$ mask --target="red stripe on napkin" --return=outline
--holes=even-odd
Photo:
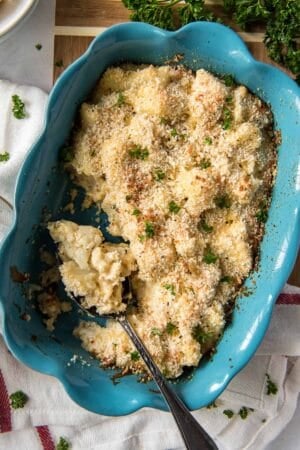
[[[277,304],[296,305],[300,305],[300,294],[289,294],[284,293],[280,294],[277,300]]]
[[[11,431],[11,414],[8,393],[6,387],[6,385],[1,370],[0,371],[0,433],[4,433],[7,431]]]
[[[51,436],[48,426],[37,426],[36,429],[38,433],[44,450],[55,450],[55,445]]]
[[[11,418],[11,414],[10,403],[8,394],[5,382],[1,370],[0,371],[0,432],[3,433],[9,431],[11,431],[12,427]]]

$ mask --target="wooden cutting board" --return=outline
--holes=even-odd
[[[103,31],[107,27],[114,24],[124,22],[129,20],[129,12],[123,5],[121,0],[56,0],[56,18],[55,35],[54,58],[54,71],[53,76],[55,81],[64,69],[84,52],[94,37]],[[245,33],[235,25],[229,16],[225,14],[220,0],[214,0],[206,2],[211,10],[218,16],[222,18],[224,23],[229,25],[239,33],[246,43],[253,56],[259,60],[276,65],[268,57],[263,43],[264,29],[258,26],[253,27],[250,32]],[[289,280],[290,283],[300,286],[300,253],[295,268]]]

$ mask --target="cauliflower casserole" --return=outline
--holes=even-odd
[[[249,92],[246,87],[236,85],[230,77],[221,79],[202,69],[193,72],[183,66],[127,65],[106,69],[88,102],[81,104],[78,124],[73,130],[66,167],[75,183],[85,189],[85,207],[98,203],[109,217],[109,232],[124,239],[122,245],[105,242],[98,228],[80,225],[64,220],[49,223],[48,227],[53,240],[58,243],[61,260],[60,272],[67,291],[82,298],[85,306],[95,306],[100,314],[126,311],[127,317],[145,344],[165,376],[171,378],[178,377],[186,366],[197,366],[203,354],[212,349],[223,332],[227,315],[244,280],[253,269],[266,218],[276,165],[276,142],[271,111],[260,99]],[[99,359],[103,367],[119,367],[125,372],[141,373],[146,370],[138,353],[118,322],[110,319],[104,327],[92,322],[81,321],[74,331],[85,349]],[[125,279],[129,278],[134,302],[125,303],[122,293]]]

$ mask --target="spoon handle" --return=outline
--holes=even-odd
[[[163,395],[176,422],[186,446],[187,450],[209,450],[213,449],[218,450],[218,448],[212,439],[195,419],[191,413],[180,399],[169,386],[157,366],[154,362],[148,351],[126,318],[122,316],[117,319],[127,333],[136,347]]]

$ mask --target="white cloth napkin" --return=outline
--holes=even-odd
[[[102,416],[86,411],[74,403],[67,395],[58,381],[48,376],[39,374],[27,368],[13,358],[0,338],[0,437],[0,450],[36,450],[40,449],[53,450],[61,435],[67,439],[75,450],[180,450],[184,448],[181,438],[170,414],[146,408],[128,416],[116,418]],[[227,450],[239,450],[243,449],[262,450],[278,435],[292,417],[296,407],[298,393],[300,389],[300,350],[299,320],[300,316],[300,289],[286,285],[280,303],[275,308],[270,328],[256,355],[246,367],[237,375],[226,390],[216,402],[216,407],[208,409],[204,408],[194,413],[198,420],[215,439],[220,449]],[[10,209],[7,203],[12,203],[12,192],[15,176],[22,159],[41,129],[46,96],[42,91],[31,87],[17,86],[6,81],[0,83],[0,153],[7,150],[10,154],[9,161],[0,163],[0,194],[4,199],[0,200],[0,240],[4,233],[11,219]],[[26,104],[27,117],[21,121],[13,118],[11,112],[11,93],[17,93]],[[21,389],[30,399],[23,409],[13,410],[9,407],[9,394]],[[274,395],[266,395],[266,372],[278,387],[278,393]],[[245,421],[237,414],[241,407],[253,408]],[[234,417],[230,419],[222,412],[228,408],[235,412]]]

